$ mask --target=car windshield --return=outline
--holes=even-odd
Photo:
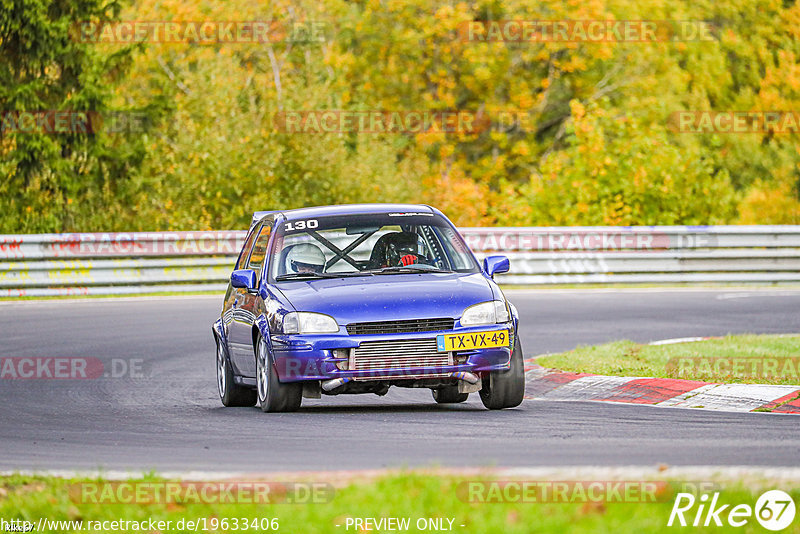
[[[471,273],[478,272],[478,266],[461,237],[444,218],[436,214],[403,212],[338,216],[316,217],[287,221],[278,226],[270,255],[270,276],[275,281],[309,279],[336,276],[363,276],[417,272],[448,272]]]

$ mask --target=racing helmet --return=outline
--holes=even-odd
[[[322,272],[325,264],[325,257],[322,251],[316,245],[308,243],[304,243],[293,246],[288,253],[286,257],[286,273],[313,272]]]
[[[386,265],[391,266],[407,265],[409,263],[416,263],[419,254],[418,245],[418,237],[416,233],[412,232],[397,232],[386,235],[385,248]]]

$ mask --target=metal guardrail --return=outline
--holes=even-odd
[[[800,282],[800,226],[661,226],[657,227],[551,227],[529,228],[461,228],[460,232],[479,258],[491,254],[505,254],[511,259],[511,273],[498,276],[498,282],[508,285],[573,284],[596,283],[749,282],[773,283]],[[171,291],[223,290],[246,233],[242,231],[207,231],[203,232],[161,232],[0,235],[0,296],[26,296],[120,294]]]

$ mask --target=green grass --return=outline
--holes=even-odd
[[[581,346],[571,351],[538,357],[535,362],[545,367],[567,371],[620,376],[663,377],[729,383],[755,383],[800,385],[800,335],[732,335],[723,338],[667,345],[645,345],[626,340],[595,346]]]
[[[410,532],[419,532],[414,525],[419,518],[453,518],[453,532],[469,534],[502,532],[506,534],[537,532],[609,533],[614,532],[674,532],[677,527],[668,527],[667,523],[674,500],[674,491],[669,488],[660,494],[657,503],[627,502],[588,503],[584,502],[556,503],[468,503],[458,485],[467,478],[408,472],[388,475],[376,479],[349,483],[336,489],[332,499],[318,504],[85,504],[74,493],[70,494],[70,487],[83,480],[20,476],[0,477],[0,518],[28,520],[36,524],[40,517],[56,520],[102,521],[107,520],[170,520],[174,526],[179,520],[254,518],[278,518],[279,532],[300,533],[350,533],[359,531],[345,526],[347,518],[386,517],[411,518]],[[747,489],[740,483],[716,487],[720,490],[719,502],[753,506],[764,488],[756,490]],[[752,517],[744,528],[716,528],[715,531],[764,532]],[[800,485],[783,482],[779,487],[800,503]],[[800,532],[800,521],[796,520],[793,526],[782,532]],[[180,531],[173,527],[163,533]]]

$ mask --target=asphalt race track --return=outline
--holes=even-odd
[[[214,349],[209,325],[218,315],[222,297],[175,297],[148,299],[0,302],[0,357],[98,357],[109,367],[112,359],[141,360],[145,377],[84,380],[0,380],[0,469],[141,469],[263,472],[267,471],[442,466],[689,465],[797,466],[800,455],[800,420],[795,416],[674,409],[604,403],[525,401],[520,408],[498,412],[485,411],[476,395],[463,405],[435,406],[428,390],[393,390],[386,396],[341,396],[305,401],[301,412],[289,414],[263,414],[256,408],[223,409],[215,390]],[[575,346],[625,338],[643,342],[665,338],[743,333],[800,333],[800,291],[784,290],[754,291],[726,290],[508,291],[522,318],[522,340],[526,355],[564,350]]]

